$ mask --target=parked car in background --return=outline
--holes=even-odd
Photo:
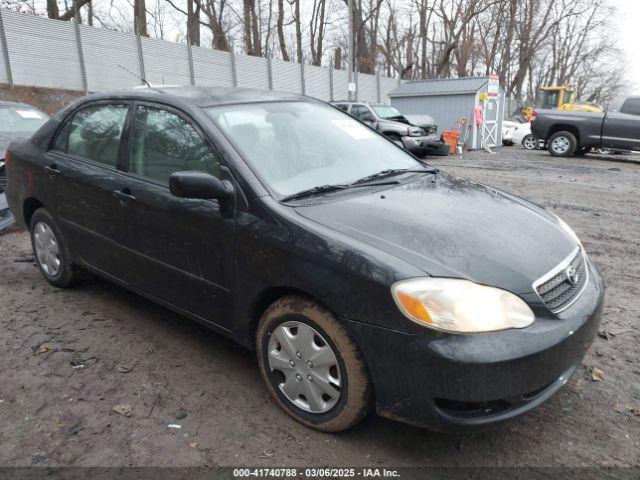
[[[393,106],[363,102],[332,102],[334,106],[347,113],[373,128],[417,156],[432,155],[448,155],[449,148],[437,133],[437,127],[432,117],[425,115],[417,116],[417,120],[425,122],[419,125],[414,124],[398,110]]]
[[[521,146],[528,150],[532,150],[540,148],[541,144],[539,140],[531,132],[531,124],[527,122],[504,121],[503,124],[503,145],[514,145]]]
[[[19,140],[28,138],[47,121],[48,116],[34,107],[26,104],[6,101],[0,101],[0,194],[4,191],[6,185],[6,181],[4,161],[4,154],[10,142],[14,140]]]
[[[640,150],[640,96],[627,96],[614,99],[605,113],[589,112],[576,112],[549,110],[537,110],[532,121],[532,133],[545,142],[551,155],[558,156],[583,155],[595,148],[601,148],[617,150]]]
[[[45,279],[54,286],[69,287],[89,270],[197,321],[257,351],[258,365],[269,393],[287,413],[305,425],[325,431],[345,430],[374,410],[390,418],[440,430],[467,430],[494,426],[533,409],[554,395],[576,370],[598,330],[605,291],[601,278],[574,232],[557,216],[521,198],[432,169],[375,131],[325,103],[300,95],[240,89],[191,87],[136,90],[84,97],[46,123],[30,140],[12,143],[7,155],[8,201],[20,224],[29,229],[37,265]]]
[[[520,122],[505,120],[502,123],[502,144],[505,146],[512,146],[514,143],[512,137],[514,131],[520,123]]]

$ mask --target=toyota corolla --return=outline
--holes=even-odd
[[[87,96],[49,120],[30,140],[12,144],[6,156],[8,201],[17,219],[30,231],[37,263],[44,278],[57,287],[70,287],[88,271],[111,280],[255,349],[263,379],[276,402],[297,421],[326,432],[349,428],[373,410],[384,416],[442,431],[491,427],[528,411],[550,398],[571,378],[597,331],[603,304],[603,281],[574,232],[551,212],[505,192],[446,174],[419,161],[389,140],[328,104],[298,95],[235,89],[166,87]]]

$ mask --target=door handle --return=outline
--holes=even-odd
[[[121,190],[117,190],[113,192],[113,196],[119,199],[122,206],[128,206],[128,204],[136,200],[135,196],[132,195],[130,190],[127,188],[125,188]]]
[[[55,164],[52,164],[49,166],[44,167],[45,170],[51,178],[57,177],[61,173],[60,171]]]

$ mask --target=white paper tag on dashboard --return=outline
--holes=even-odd
[[[356,140],[372,138],[374,137],[373,133],[368,129],[356,121],[348,119],[341,119],[337,120],[333,120],[332,123]]]
[[[29,119],[41,119],[43,118],[42,114],[34,110],[16,110],[16,111],[22,118]]]

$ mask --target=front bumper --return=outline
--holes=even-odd
[[[401,138],[401,140],[405,149],[415,154],[420,155],[428,154],[439,155],[448,155],[449,151],[449,147],[441,139],[435,135],[429,135],[425,136],[406,136]]]
[[[588,286],[577,302],[557,316],[539,316],[531,326],[524,329],[472,335],[457,335],[427,330],[422,334],[407,334],[351,320],[344,320],[364,355],[374,387],[378,414],[389,418],[439,431],[461,431],[488,428],[506,421],[533,409],[555,394],[567,381],[579,365],[587,349],[596,335],[602,314],[604,287],[601,279],[595,268],[590,264],[591,276]]]

